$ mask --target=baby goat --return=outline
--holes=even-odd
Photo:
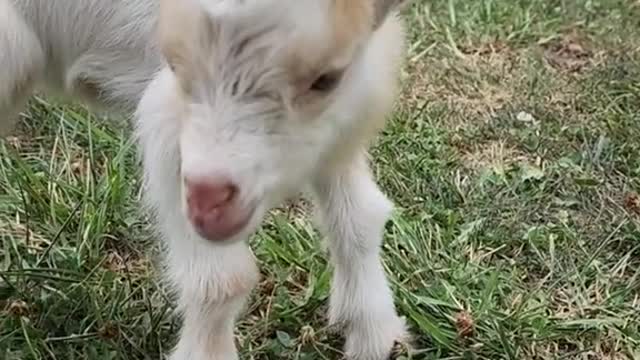
[[[235,320],[258,279],[258,269],[246,240],[257,228],[268,211],[307,187],[314,194],[321,227],[329,237],[329,251],[335,268],[330,299],[330,322],[345,328],[347,358],[355,360],[382,360],[388,357],[396,340],[406,340],[405,324],[397,314],[379,254],[385,225],[393,205],[374,182],[366,157],[369,144],[382,127],[395,99],[405,46],[403,27],[396,13],[403,0],[93,0],[71,1],[33,0],[0,0],[0,92],[0,116],[17,112],[28,95],[40,85],[102,106],[134,114],[144,170],[145,200],[154,212],[167,250],[167,274],[178,290],[178,304],[185,321],[172,360],[229,360],[238,358],[233,333]]]

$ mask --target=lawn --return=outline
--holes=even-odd
[[[384,261],[394,290],[398,309],[406,317],[415,337],[411,354],[400,346],[398,356],[405,359],[640,359],[640,86],[640,2],[633,0],[417,0],[403,15],[408,19],[410,46],[403,78],[404,87],[388,126],[371,151],[379,184],[398,206],[385,234]],[[171,293],[159,279],[158,245],[144,213],[140,211],[140,177],[129,128],[119,121],[102,121],[78,106],[66,106],[35,96],[24,113],[18,134],[0,144],[0,359],[156,359],[174,346],[178,325]],[[296,204],[274,211],[251,241],[264,275],[238,325],[237,338],[244,359],[339,359],[342,339],[326,326],[325,315],[331,275],[322,242],[309,221],[304,204]]]

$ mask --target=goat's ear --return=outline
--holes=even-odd
[[[408,4],[412,0],[373,0],[374,4],[374,28],[378,28],[386,19],[389,14],[400,9]]]
[[[204,55],[211,54],[216,31],[212,21],[203,9],[194,0],[161,0],[158,27],[158,40],[161,52],[171,69],[179,80],[185,91],[190,92],[191,83],[196,77],[195,72]]]

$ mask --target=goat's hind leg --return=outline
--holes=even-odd
[[[0,0],[0,126],[0,137],[13,130],[20,109],[24,106],[36,83],[42,74],[45,64],[45,58],[41,43],[31,27],[27,24],[11,3],[6,0]]]

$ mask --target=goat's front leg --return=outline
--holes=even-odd
[[[329,237],[329,250],[335,270],[330,299],[330,312],[329,316],[331,324],[344,326],[346,334],[346,355],[350,360],[382,360],[388,358],[396,340],[400,341],[405,340],[406,334],[404,321],[397,315],[392,296],[381,261],[380,254],[384,226],[390,215],[392,204],[380,190],[374,181],[364,156],[360,156],[352,164],[338,169],[330,174],[325,174],[315,182],[314,186],[319,208],[320,224]]]
[[[179,312],[183,317],[183,322],[178,343],[170,358],[172,360],[238,360],[234,337],[235,320],[242,309],[249,294],[257,282],[259,273],[252,252],[246,243],[240,242],[225,244],[216,244],[202,238],[194,231],[176,204],[180,204],[178,186],[172,180],[171,171],[157,171],[170,161],[161,161],[147,162],[147,167],[156,173],[164,176],[148,176],[147,180],[150,198],[156,205],[160,229],[166,244],[167,268],[166,274],[176,288],[178,297],[177,302]]]
[[[184,240],[188,243],[178,244],[170,252],[171,262],[169,270],[179,292],[178,306],[184,318],[178,344],[170,360],[238,360],[233,333],[235,321],[257,280],[258,272],[250,251],[246,244],[241,243],[224,246],[207,245],[203,239]],[[203,244],[187,244],[191,241],[199,241]]]

